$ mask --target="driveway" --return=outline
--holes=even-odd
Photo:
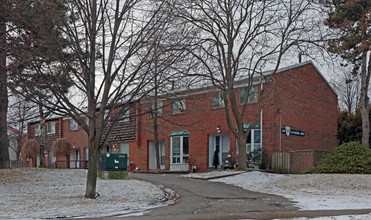
[[[142,180],[157,184],[163,185],[174,190],[180,195],[180,199],[176,204],[164,207],[154,209],[140,217],[130,217],[134,219],[165,219],[168,217],[173,220],[175,215],[182,216],[198,214],[199,215],[209,214],[216,215],[228,213],[233,214],[250,212],[275,211],[292,211],[297,210],[294,203],[283,197],[249,191],[240,188],[222,183],[191,179],[187,178],[183,178],[176,174],[146,174],[130,173],[129,178]]]
[[[197,220],[236,219],[277,219],[282,218],[286,219],[306,217],[311,218],[325,216],[356,215],[366,215],[371,212],[371,209],[349,210],[315,210],[303,211],[298,209],[293,202],[283,197],[274,195],[254,192],[222,183],[183,178],[176,174],[149,174],[129,173],[129,178],[141,180],[165,186],[172,189],[180,195],[177,202],[173,205],[166,206],[153,209],[141,216],[113,217],[97,218],[107,220],[107,219],[160,220],[174,220],[193,219]]]

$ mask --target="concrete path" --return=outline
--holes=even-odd
[[[156,184],[160,184],[172,189],[180,195],[176,204],[151,210],[143,216],[123,217],[119,217],[125,219],[147,219],[152,220],[159,219],[163,220],[170,219],[174,219],[178,220],[185,219],[264,219],[287,218],[309,217],[347,215],[369,214],[371,210],[341,210],[307,211],[299,211],[295,204],[284,197],[273,195],[254,192],[230,185],[222,183],[183,178],[175,174],[146,174],[130,173],[128,178],[147,181]],[[103,218],[107,220],[112,218]]]

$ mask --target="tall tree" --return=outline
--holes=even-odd
[[[371,2],[368,0],[339,0],[327,1],[323,1],[325,6],[329,7],[330,11],[326,20],[325,24],[336,32],[339,37],[329,42],[329,51],[341,55],[341,57],[349,61],[354,64],[354,71],[360,73],[361,83],[360,91],[359,106],[362,118],[362,144],[368,146],[369,146],[369,137],[370,129],[369,112],[370,106],[368,92],[371,74],[371,53],[369,52],[371,49]]]
[[[7,131],[7,112],[8,104],[7,83],[6,60],[6,52],[5,48],[6,42],[6,15],[4,9],[4,4],[3,0],[1,0],[0,3],[0,168],[6,168],[9,160],[8,138]]]
[[[118,121],[122,120],[129,108],[129,104],[145,95],[148,91],[144,89],[152,77],[145,71],[149,65],[148,58],[152,50],[146,49],[145,53],[141,52],[156,31],[161,25],[161,21],[154,19],[160,12],[161,4],[154,8],[150,7],[148,1],[128,0],[105,0],[101,1],[93,0],[77,0],[73,1],[64,1],[63,6],[55,6],[48,11],[66,10],[65,16],[53,19],[56,23],[45,37],[54,44],[49,45],[44,43],[40,46],[47,46],[49,59],[42,59],[37,56],[30,55],[27,61],[32,64],[32,68],[26,68],[12,79],[19,92],[36,103],[40,103],[38,98],[42,96],[42,105],[56,114],[71,116],[87,133],[88,137],[89,159],[87,180],[85,196],[89,198],[95,198],[96,193],[97,165],[100,149],[107,144],[110,132]],[[58,53],[48,49],[55,47],[59,48]],[[61,36],[65,39],[54,41]],[[62,47],[63,53],[59,52]],[[41,25],[38,30],[42,30]]]
[[[160,152],[159,129],[159,125],[164,126],[162,122],[163,106],[161,99],[167,94],[175,91],[176,90],[183,90],[189,87],[190,82],[186,80],[184,72],[187,72],[192,61],[187,51],[182,49],[190,45],[193,39],[192,31],[186,23],[175,16],[174,15],[172,8],[165,4],[161,9],[161,13],[155,19],[159,20],[162,25],[153,33],[152,38],[147,42],[149,43],[146,48],[151,51],[148,60],[149,66],[147,71],[153,78],[152,82],[148,85],[151,90],[146,97],[149,101],[149,112],[151,116],[153,125],[151,133],[154,135],[154,142],[156,161],[156,169],[160,169]],[[162,4],[162,1],[152,0],[152,4]]]
[[[338,100],[340,109],[349,113],[354,113],[358,108],[360,92],[360,77],[358,73],[354,74],[351,70],[351,68],[348,68],[341,70],[341,72],[333,79],[331,83],[336,92],[338,96]]]
[[[46,37],[54,27],[54,21],[53,19],[60,15],[55,10],[48,13],[51,5],[61,5],[61,1],[47,0],[49,1],[25,0],[1,0],[1,29],[0,33],[1,37],[0,49],[1,63],[0,67],[1,77],[1,100],[1,133],[3,133],[3,125],[6,121],[8,98],[7,90],[11,84],[8,80],[9,76],[16,72],[17,73],[21,72],[27,65],[30,65],[29,60],[30,56],[47,58],[49,56],[46,54],[52,50],[56,50],[56,47],[50,47],[55,38],[47,43]],[[1,146],[5,146],[6,137],[5,136],[1,138]]]
[[[251,130],[259,122],[261,110],[264,104],[261,97],[257,112],[254,113],[255,119],[251,121],[246,120],[247,111],[250,107],[249,100],[250,95],[259,92],[262,98],[263,89],[256,91],[254,86],[256,78],[260,77],[264,78],[263,72],[268,69],[273,69],[274,74],[278,68],[284,54],[294,47],[300,47],[302,43],[317,39],[317,35],[313,31],[316,27],[314,5],[310,1],[270,0],[259,1],[255,0],[212,0],[198,1],[192,0],[188,1],[179,1],[175,7],[179,16],[194,25],[195,35],[199,38],[198,47],[193,47],[191,52],[202,64],[194,75],[206,77],[220,91],[223,97],[227,122],[230,129],[233,133],[237,140],[239,153],[238,162],[239,169],[247,169],[246,156],[246,140]],[[245,79],[248,85],[243,100],[239,100],[236,91],[236,80]],[[247,128],[246,123],[252,123]]]

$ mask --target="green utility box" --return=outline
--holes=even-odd
[[[101,153],[99,159],[99,170],[104,171],[126,171],[127,169],[127,154],[111,153]]]

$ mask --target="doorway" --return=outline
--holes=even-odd
[[[79,165],[80,159],[79,149],[75,149],[70,155],[70,166],[68,167],[73,168],[80,168],[80,163]]]
[[[155,146],[154,141],[149,141],[149,169],[156,169],[156,163],[157,163]],[[159,158],[158,158],[160,162],[160,169],[165,169],[165,149],[164,140],[160,140],[159,143]]]
[[[213,163],[214,159],[214,155],[216,151],[217,152],[219,161],[219,168],[223,163],[230,150],[230,138],[229,134],[212,134],[214,135],[209,135],[209,166],[210,168],[214,167]]]

